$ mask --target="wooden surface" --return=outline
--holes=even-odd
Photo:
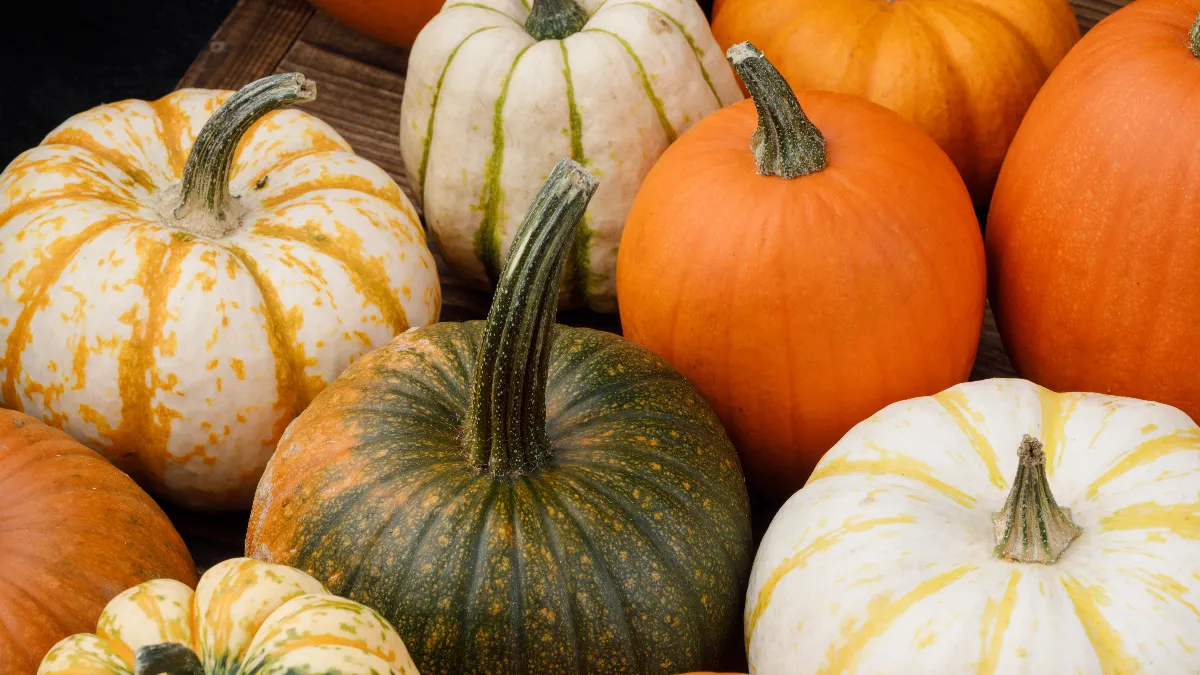
[[[241,0],[184,76],[178,86],[233,89],[271,73],[299,71],[318,82],[318,100],[303,109],[331,123],[362,156],[383,167],[412,198],[412,185],[400,156],[398,144],[399,119],[408,51],[379,43],[339,25],[301,0]],[[168,512],[188,544],[202,570],[228,557],[241,556],[248,514],[205,515],[184,512],[168,507]],[[462,287],[440,263],[443,286],[443,321],[484,318],[490,297]],[[986,316],[972,379],[1015,376],[989,311]],[[1073,0],[1082,30],[1086,30],[1128,0]],[[561,313],[559,322],[620,332],[616,317],[580,312]],[[756,515],[756,529],[763,530],[772,514],[761,509]]]

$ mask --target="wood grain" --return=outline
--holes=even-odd
[[[179,88],[190,87],[225,89],[236,89],[251,81],[271,74],[287,52],[293,47],[301,32],[316,12],[303,0],[239,0],[230,14],[179,82]]]
[[[1082,32],[1086,32],[1102,19],[1129,3],[1131,0],[1071,0],[1071,4],[1075,10]]]
[[[385,169],[412,197],[412,184],[401,159],[398,144],[399,119],[408,52],[361,36],[311,8],[302,0],[241,0],[180,82],[180,86],[234,89],[273,72],[300,71],[318,82],[318,100],[305,108],[334,126],[352,145],[359,154]],[[199,566],[203,569],[224,559],[242,554],[247,514],[208,516],[168,508],[168,512],[188,543]],[[462,283],[442,263],[438,256],[443,288],[443,320],[458,321],[485,318],[491,295]],[[985,316],[978,353],[971,379],[1015,376],[989,309]],[[1084,31],[1128,0],[1072,0]],[[620,333],[618,317],[581,311],[560,313],[559,321],[566,324]],[[774,508],[758,504],[754,519],[759,530],[766,527]]]

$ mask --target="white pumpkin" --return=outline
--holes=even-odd
[[[572,258],[564,275],[562,304],[612,312],[616,309],[615,258],[624,222],[643,178],[669,144],[703,116],[744,98],[696,0],[563,0],[535,0],[531,10],[528,0],[450,0],[419,36],[410,55],[402,113],[401,148],[429,226],[443,257],[459,274],[483,287],[495,282],[526,209],[558,161],[565,156],[576,160],[603,181],[578,231]]]
[[[759,675],[924,673],[928,675],[1027,674],[1183,675],[1200,671],[1200,430],[1185,414],[1166,405],[1094,394],[1057,394],[1022,380],[992,380],[960,385],[934,396],[898,402],[852,429],[821,461],[806,486],[789,500],[770,525],[752,571],[745,617],[750,672]]]
[[[0,403],[56,425],[102,453],[152,491],[189,507],[203,509],[249,508],[258,479],[284,428],[351,360],[406,329],[436,322],[441,304],[437,271],[414,210],[390,176],[361,157],[328,125],[300,111],[272,109],[316,95],[312,84],[294,74],[274,76],[250,85],[214,116],[232,92],[183,89],[155,102],[135,100],[101,106],[71,118],[0,173],[0,289]]]
[[[175,580],[153,580],[124,591],[109,602],[98,621],[96,634],[76,634],[57,643],[44,658],[36,675],[232,675],[239,672],[260,675],[308,674],[313,675],[419,675],[405,646],[391,625],[374,611],[358,603],[329,594],[319,582],[303,572],[288,567],[242,558],[222,562],[204,573],[195,591]]]

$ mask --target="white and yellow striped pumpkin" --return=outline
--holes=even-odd
[[[315,96],[313,84],[294,74],[273,76],[250,85],[214,116],[232,92],[183,89],[155,102],[132,100],[101,106],[71,118],[0,173],[0,403],[62,428],[104,454],[155,493],[196,509],[248,508],[265,463],[287,424],[354,359],[406,329],[436,322],[441,304],[437,271],[413,208],[387,173],[357,155],[331,127],[304,112],[273,109]]]
[[[744,98],[696,0],[553,0],[455,0],[450,0],[416,40],[410,58],[402,111],[401,148],[431,231],[448,265],[480,286],[494,284],[527,208],[560,158],[571,157],[603,181],[580,226],[562,286],[563,305],[586,305],[597,311],[616,311],[615,262],[621,232],[636,193],[648,171],[673,140],[709,113]]]
[[[350,675],[419,675],[401,639],[386,620],[364,605],[329,594],[316,579],[293,568],[243,558],[225,561],[205,572],[195,591],[175,580],[152,580],[120,593],[107,605],[98,622],[96,634],[78,634],[62,640],[48,652],[37,671],[38,675],[177,675],[290,675],[294,673]]]
[[[936,395],[896,403],[851,430],[823,459],[805,487],[791,498],[772,522],[758,553],[750,582],[745,618],[750,672],[759,675],[923,673],[928,675],[1011,674],[1185,675],[1200,671],[1200,430],[1185,414],[1166,405],[1096,394],[1057,394],[1022,380],[994,380],[960,385]]]

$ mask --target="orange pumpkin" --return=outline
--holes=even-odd
[[[156,578],[170,578],[195,586],[195,570],[186,547],[162,511],[128,476],[66,434],[22,413],[0,409],[0,671],[7,675],[33,675],[44,654],[57,642],[69,635],[92,630],[106,603],[127,588]]]
[[[1169,403],[1200,419],[1200,168],[1193,155],[1200,144],[1200,119],[1194,115],[1196,91],[1200,90],[1200,22],[1194,27],[1200,7],[1198,0],[1140,0],[1110,16],[1086,36],[1055,72],[1030,109],[1002,170],[988,224],[987,239],[993,305],[1004,344],[1021,374],[1051,389],[1108,393]]]
[[[444,0],[311,0],[312,4],[338,21],[374,39],[400,47],[411,46],[422,29],[442,7]]]
[[[894,401],[942,390],[969,377],[986,301],[983,243],[967,191],[949,159],[922,131],[896,114],[857,97],[813,91],[796,98],[775,69],[749,44],[731,48],[730,57],[755,99],[716,112],[678,140],[657,163],[642,186],[626,225],[618,257],[618,298],[625,335],[665,357],[700,389],[722,420],[740,452],[748,477],[764,496],[785,497],[801,486],[818,460],[850,427]]]
[[[1078,22],[1067,0],[723,0],[715,4],[713,31],[722,48],[747,39],[758,44],[796,90],[819,89],[860,95],[900,113],[926,130],[950,156],[963,176],[977,205],[986,206],[1008,146],[1025,112],[1046,77],[1079,38]]]

